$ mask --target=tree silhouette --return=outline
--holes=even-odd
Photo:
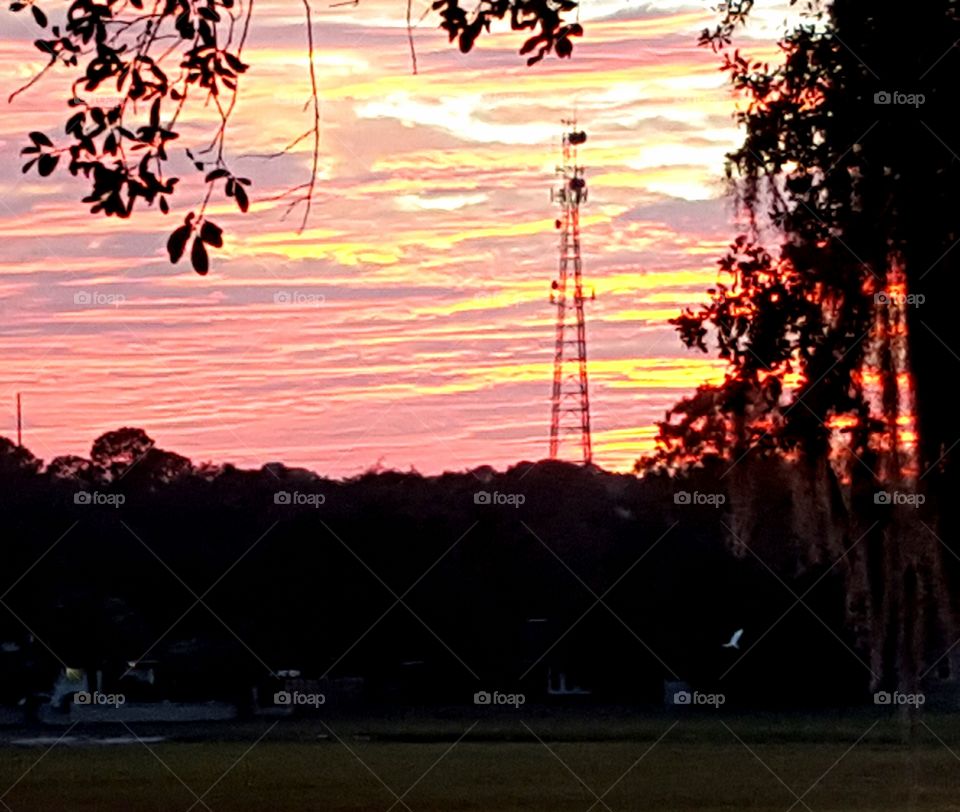
[[[34,474],[42,467],[42,462],[35,457],[30,451],[23,447],[17,445],[7,438],[0,437],[0,474]]]
[[[94,441],[91,451],[91,462],[110,480],[118,479],[134,466],[142,462],[149,450],[153,448],[154,442],[142,429],[126,427],[105,433]]]
[[[685,345],[707,351],[712,341],[729,365],[726,380],[676,404],[661,425],[658,453],[639,465],[685,466],[712,455],[727,459],[729,479],[747,493],[752,461],[763,456],[784,456],[797,464],[796,512],[826,516],[837,555],[849,553],[850,599],[878,680],[914,684],[954,640],[939,539],[956,524],[946,491],[960,429],[954,418],[956,397],[945,394],[942,381],[955,372],[958,357],[949,344],[956,335],[958,210],[960,123],[957,119],[960,20],[955,2],[932,0],[906,11],[895,4],[865,4],[841,0],[816,8],[781,42],[782,64],[764,65],[728,48],[735,28],[744,22],[752,2],[729,3],[723,23],[700,40],[723,55],[723,67],[746,102],[737,117],[745,132],[744,144],[729,156],[728,173],[750,225],[719,262],[719,278],[705,306],[684,311],[674,322]],[[878,493],[890,490],[925,499],[922,510],[884,506]],[[772,233],[779,244],[776,252],[763,248]],[[846,501],[833,498],[836,483],[842,484]],[[737,532],[753,532],[748,520]]]
[[[63,163],[73,176],[81,176],[91,184],[89,193],[83,200],[94,214],[129,218],[138,205],[155,206],[168,215],[180,178],[171,176],[166,168],[192,105],[210,105],[219,115],[207,146],[186,154],[206,185],[206,193],[171,234],[167,246],[171,261],[177,263],[188,250],[193,268],[202,275],[209,271],[209,249],[223,246],[223,230],[205,216],[209,202],[216,196],[231,199],[243,213],[250,207],[250,180],[232,171],[227,148],[227,132],[244,77],[251,67],[243,53],[254,20],[254,0],[76,0],[58,4],[56,13],[46,11],[53,3],[15,0],[8,6],[13,13],[29,13],[42,35],[33,43],[48,61],[39,74],[9,96],[11,101],[57,66],[70,72],[65,144],[38,130],[29,134],[30,144],[23,149],[25,173],[34,170],[42,177],[50,176]],[[550,53],[569,58],[573,49],[571,38],[583,34],[580,24],[567,22],[563,16],[577,7],[577,0],[483,0],[468,11],[456,0],[436,0],[432,7],[447,35],[466,54],[494,20],[509,19],[512,29],[532,32],[520,51],[531,65]],[[302,0],[312,96],[312,123],[304,133],[294,135],[284,152],[309,139],[313,146],[312,172],[307,180],[284,193],[292,207],[303,206],[302,230],[309,214],[319,165],[320,121],[310,0]],[[116,92],[114,103],[100,103],[94,93]]]
[[[64,455],[53,458],[46,466],[46,474],[54,479],[71,480],[89,483],[97,481],[99,472],[91,461],[75,455]]]
[[[760,629],[782,618],[782,624],[721,683],[731,705],[790,706],[835,703],[866,696],[867,681],[847,649],[832,638],[808,656],[823,630],[797,613],[783,618],[793,599],[756,560],[738,555],[726,545],[714,508],[675,504],[675,482],[660,474],[640,478],[559,462],[522,463],[502,473],[485,468],[430,477],[384,469],[341,481],[273,463],[258,470],[186,464],[170,479],[149,477],[149,457],[158,451],[141,430],[128,428],[105,434],[96,444],[101,464],[116,464],[121,478],[89,481],[90,469],[75,459],[39,470],[37,465],[0,467],[1,572],[7,573],[0,628],[0,652],[0,704],[48,693],[61,666],[103,671],[105,691],[121,690],[130,662],[157,662],[157,698],[237,700],[281,669],[295,668],[310,677],[361,677],[367,702],[462,704],[483,684],[515,685],[533,701],[545,696],[547,668],[575,671],[596,702],[659,703],[665,679],[681,678],[706,691],[731,665],[721,645],[746,616]],[[837,635],[843,630],[844,593],[840,574],[827,572],[824,588],[806,599]],[[477,490],[525,494],[523,507],[476,503]],[[277,492],[324,494],[321,505],[276,500]],[[76,499],[77,493],[106,490],[127,497],[121,502]],[[717,474],[707,469],[691,473],[689,488],[708,489]],[[783,579],[800,591],[821,572]],[[603,594],[611,612],[597,612],[592,593]],[[130,466],[130,449],[145,449],[142,461]],[[396,605],[392,590],[401,590],[407,607]],[[422,661],[423,669],[411,674],[409,661]],[[784,465],[770,477],[788,475]]]

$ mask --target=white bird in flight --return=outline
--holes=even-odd
[[[743,634],[744,630],[741,628],[734,632],[732,636],[729,641],[721,646],[724,648],[728,648],[739,649],[739,642]]]

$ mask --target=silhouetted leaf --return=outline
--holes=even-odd
[[[47,26],[48,22],[47,18],[45,14],[41,9],[36,6],[32,6],[31,9],[32,14],[37,24],[44,28]]]
[[[246,71],[248,66],[234,55],[228,52],[224,52],[224,58],[228,65],[237,73],[242,73]]]
[[[536,36],[530,38],[526,40],[519,51],[519,54],[524,55],[528,53],[534,49],[540,41],[540,37]]]
[[[59,161],[59,156],[50,154],[45,154],[40,156],[38,164],[38,171],[41,176],[46,177],[53,173]]]
[[[82,131],[83,125],[85,121],[85,112],[78,112],[69,118],[65,126],[65,133],[69,135],[79,135]]]
[[[207,275],[209,268],[209,260],[206,248],[203,242],[200,238],[195,238],[193,244],[191,254],[191,262],[195,271],[201,275]]]
[[[167,247],[168,252],[171,262],[177,264],[183,255],[187,241],[189,238],[192,230],[189,225],[185,225],[178,228],[173,232],[168,240]]]
[[[188,12],[185,11],[178,15],[175,21],[175,27],[180,34],[182,39],[189,40],[194,38],[196,30],[189,16]]]
[[[235,196],[239,207],[242,212],[247,212],[249,207],[249,200],[245,188],[240,184],[235,185]]]
[[[28,136],[33,143],[39,146],[53,147],[53,144],[49,138],[43,133],[38,131],[30,132]]]
[[[222,236],[222,229],[206,219],[201,227],[200,238],[206,243],[215,247],[222,247],[223,243]]]

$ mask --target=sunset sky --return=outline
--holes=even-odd
[[[580,16],[586,32],[569,60],[548,59],[529,69],[515,51],[523,38],[505,31],[483,38],[465,57],[426,18],[415,31],[420,74],[412,76],[402,2],[363,0],[355,8],[313,4],[323,123],[321,179],[308,227],[298,235],[299,212],[283,220],[285,204],[259,201],[307,179],[310,144],[279,160],[262,159],[308,128],[309,83],[300,3],[258,0],[247,60],[251,66],[229,134],[234,168],[253,179],[251,213],[239,216],[232,203],[216,202],[212,217],[225,228],[227,243],[205,279],[166,260],[165,239],[201,193],[195,180],[183,181],[169,218],[144,210],[130,221],[93,217],[79,201],[86,187],[62,170],[47,180],[21,174],[19,153],[30,129],[62,134],[68,91],[66,74],[52,75],[8,105],[5,98],[41,65],[25,15],[0,11],[0,435],[15,436],[15,392],[24,392],[25,445],[44,460],[65,453],[87,454],[95,436],[123,425],[143,427],[159,444],[194,459],[256,466],[275,459],[335,476],[353,475],[375,464],[430,473],[546,457],[554,311],[548,297],[556,266],[557,234],[549,194],[560,145],[560,120],[575,110],[589,138],[581,153],[591,197],[582,213],[585,284],[597,293],[587,312],[595,461],[605,468],[626,469],[653,445],[654,423],[673,402],[723,371],[713,358],[685,351],[667,319],[703,298],[721,253],[737,231],[723,187],[723,155],[739,141],[732,117],[735,103],[713,53],[696,46],[697,33],[717,19],[706,2],[637,4],[614,0],[586,0]],[[785,15],[779,4],[769,4],[739,44],[752,56],[770,58]],[[213,114],[195,106],[180,146],[200,143]],[[46,4],[54,23],[65,6]],[[416,2],[415,19],[429,5]]]

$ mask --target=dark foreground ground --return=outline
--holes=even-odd
[[[444,714],[405,713],[377,719],[326,718],[166,727],[155,725],[78,725],[70,729],[0,729],[0,809],[27,812],[139,812],[143,810],[236,810],[246,812],[413,810],[417,812],[620,811],[754,810],[758,812],[875,810],[960,812],[960,714],[927,713],[911,729],[890,713],[866,711],[809,716],[682,712],[647,715],[616,709],[559,714],[526,709],[486,715],[460,709]]]

